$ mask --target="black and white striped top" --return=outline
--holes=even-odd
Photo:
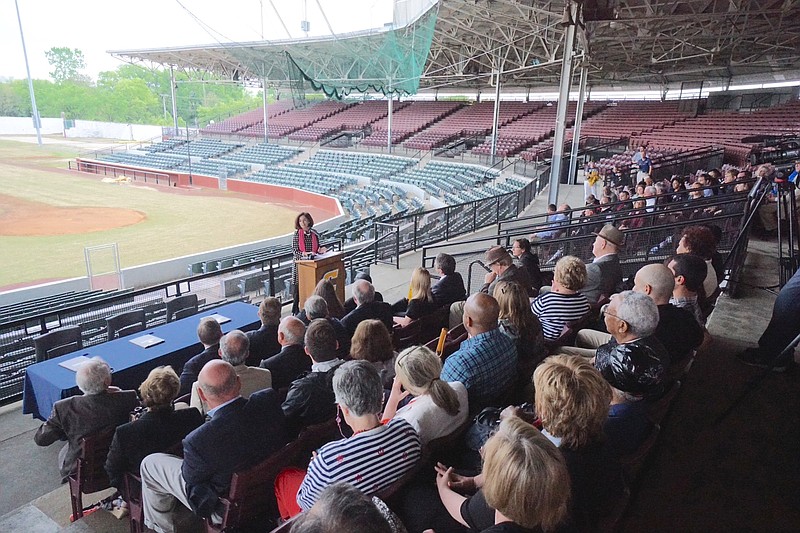
[[[544,337],[551,340],[559,337],[566,323],[580,319],[589,312],[590,306],[586,297],[582,293],[564,294],[552,292],[548,292],[541,295],[534,300],[531,307],[533,312],[539,319],[542,325]]]

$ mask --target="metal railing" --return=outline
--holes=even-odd
[[[145,183],[154,183],[160,185],[164,185],[173,186],[173,180],[171,175],[149,170],[139,170],[128,167],[120,167],[108,164],[68,161],[68,170],[75,171],[86,172],[108,176],[115,178],[128,178],[134,181],[141,181]]]

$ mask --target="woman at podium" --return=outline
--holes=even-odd
[[[313,228],[314,222],[310,213],[306,212],[300,212],[296,218],[295,223],[295,230],[292,241],[293,260],[309,259],[318,254],[326,253],[328,249],[319,246],[320,240],[320,236]],[[299,311],[299,291],[297,269],[296,264],[293,264],[292,277],[293,304],[292,313],[296,315]]]

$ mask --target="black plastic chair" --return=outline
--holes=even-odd
[[[135,310],[119,314],[106,319],[106,324],[108,335],[108,341],[142,331],[146,328],[146,319],[144,309]]]
[[[198,298],[196,294],[188,294],[186,295],[180,296],[166,302],[166,321],[169,322],[190,316],[198,312]]]
[[[42,335],[35,338],[34,343],[36,355],[36,362],[40,362],[78,350],[82,349],[83,345],[80,326],[69,326]]]

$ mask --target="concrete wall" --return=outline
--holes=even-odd
[[[36,131],[31,117],[0,117],[0,135],[35,135]],[[41,118],[42,134],[63,134],[63,121],[59,118]]]
[[[103,122],[80,120],[75,120],[75,126],[66,130],[66,137],[71,138],[97,138],[145,141],[162,135],[162,127],[160,126]]]

